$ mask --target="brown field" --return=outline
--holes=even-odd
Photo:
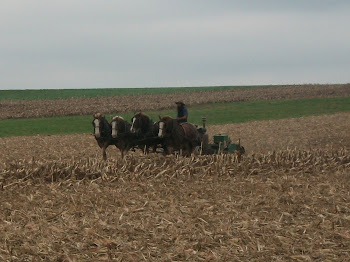
[[[186,93],[168,94],[106,97],[88,98],[78,98],[55,100],[26,100],[0,101],[0,119],[15,118],[43,117],[91,114],[97,112],[109,113],[132,112],[148,110],[158,110],[174,107],[174,101],[183,100],[189,105],[194,105],[217,102],[247,101],[266,100],[298,99],[309,98],[339,97],[346,96],[350,96],[350,84],[343,85],[309,85],[277,86],[241,89],[236,89],[221,91],[213,91]]]
[[[124,161],[113,147],[108,150],[108,160],[103,162],[93,136],[85,135],[45,136],[0,138],[0,261],[79,261],[349,261],[350,239],[350,134],[350,113],[284,120],[278,120],[209,127],[210,134],[222,130],[234,137],[240,137],[249,154],[239,163],[231,156],[198,156],[189,158],[155,155],[144,156],[139,153],[130,153]]]
[[[228,134],[234,142],[240,138],[247,151],[251,153],[264,153],[271,151],[290,149],[302,150],[317,149],[326,150],[336,148],[334,149],[345,147],[350,149],[350,112],[329,115],[313,116],[309,117],[286,119],[276,120],[260,121],[245,123],[231,124],[214,126],[208,127],[208,133],[213,134],[224,133]]]

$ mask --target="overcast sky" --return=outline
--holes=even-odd
[[[195,0],[126,0],[122,1],[112,0],[62,0],[58,1],[36,0],[1,0],[0,7],[0,89],[91,88],[101,88],[220,85],[279,84],[312,83],[350,83],[350,1],[334,0],[279,0],[273,1]]]

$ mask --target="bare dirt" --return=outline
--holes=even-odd
[[[280,120],[210,127],[209,131],[223,130],[242,137],[242,141],[249,154],[239,163],[232,155],[183,157],[152,155],[145,156],[138,153],[130,153],[123,161],[115,148],[108,149],[109,159],[105,162],[101,161],[101,154],[93,137],[86,135],[66,135],[0,138],[0,261],[220,261],[349,261],[350,237],[350,171],[349,134],[342,129],[349,128],[349,113],[298,119]],[[295,143],[295,149],[286,149]]]
[[[107,97],[85,98],[60,99],[56,100],[8,100],[0,101],[0,119],[17,118],[27,118],[76,115],[83,115],[92,114],[96,112],[110,113],[131,112],[150,110],[158,110],[170,108],[174,106],[174,101],[184,100],[187,105],[194,105],[218,102],[248,101],[267,100],[301,99],[306,98],[321,98],[350,96],[350,84],[342,85],[308,85],[276,86],[241,89],[234,89],[222,91],[213,91],[186,93],[149,95],[123,96]]]

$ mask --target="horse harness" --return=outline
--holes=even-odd
[[[183,125],[183,124],[187,122],[181,122],[183,123],[179,123],[179,127],[180,125],[184,132],[184,136],[186,139],[187,135],[186,130]]]
[[[174,134],[180,137],[181,136],[183,138],[188,140],[189,138],[188,139],[186,130],[183,125],[186,124],[190,124],[186,122],[180,123],[178,123],[177,120],[174,119],[173,121],[179,125],[177,126],[180,126],[184,132],[184,135],[181,135],[178,131],[178,130],[174,124],[173,127],[172,134]]]

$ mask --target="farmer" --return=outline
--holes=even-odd
[[[187,108],[186,108],[184,103],[181,101],[177,102],[174,103],[177,105],[177,119],[178,123],[187,122],[188,114]]]

